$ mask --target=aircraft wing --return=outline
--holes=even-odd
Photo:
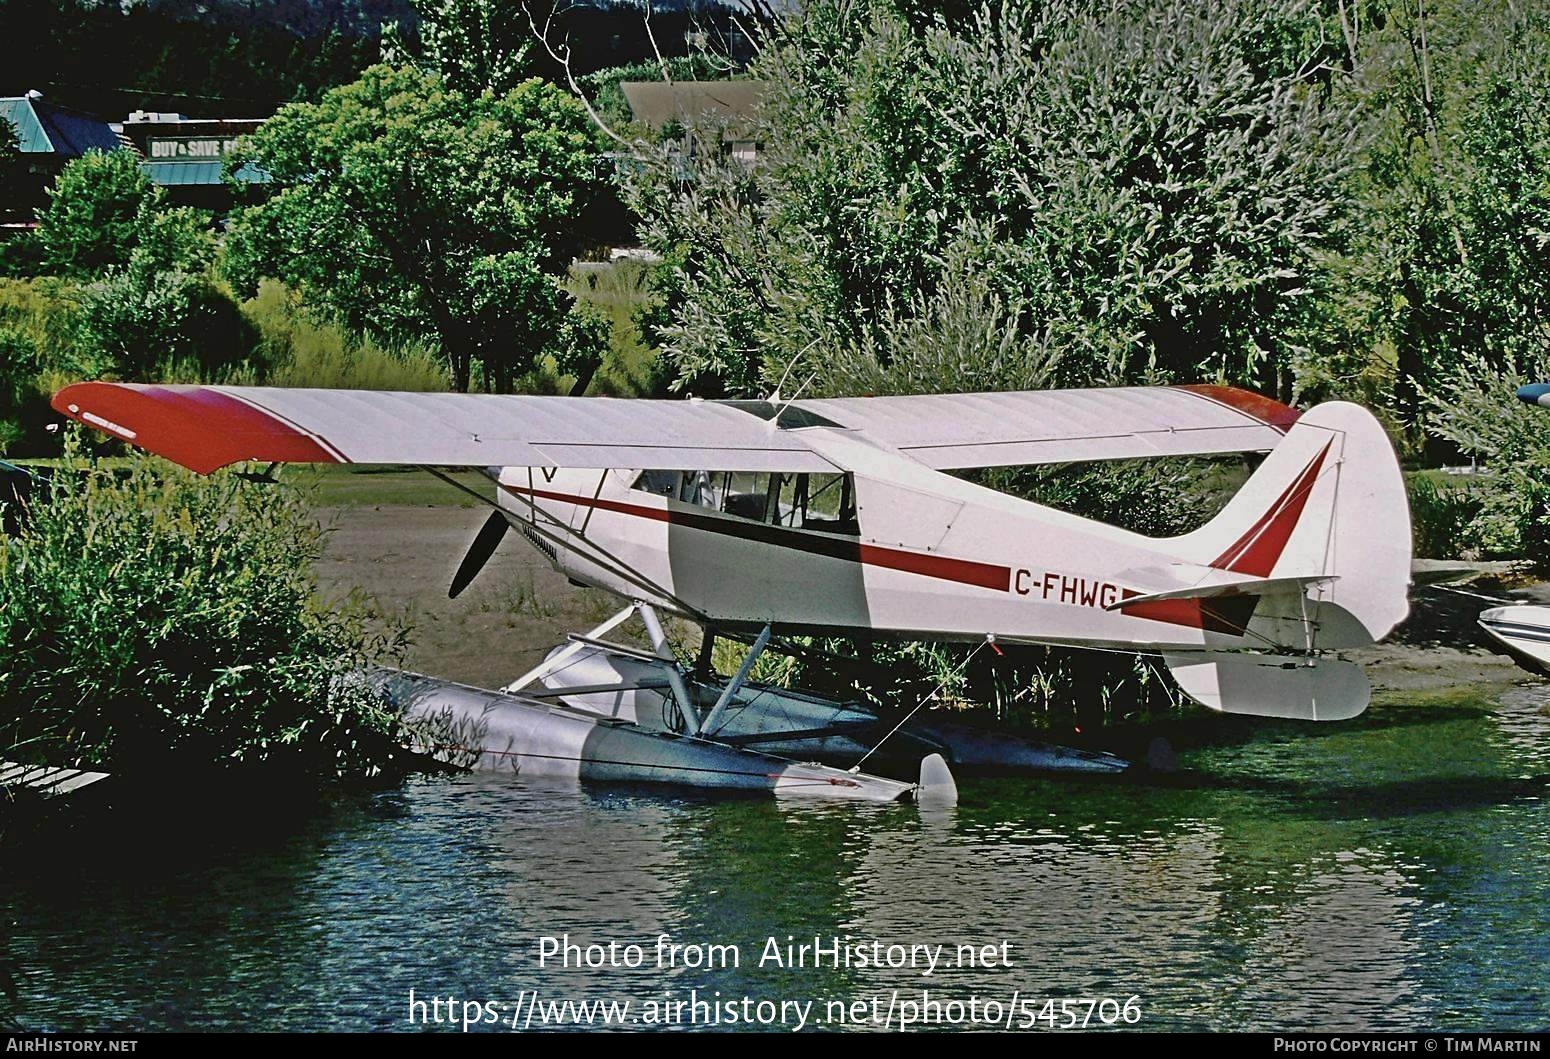
[[[716,402],[244,387],[150,385],[90,382],[62,388],[52,400],[55,410],[203,474],[241,461],[467,466],[690,469],[742,471],[835,472],[835,466],[810,449],[796,432],[776,428],[766,419],[729,404]]]
[[[202,473],[241,461],[466,466],[509,466],[806,472],[830,472],[840,468],[804,443],[804,427],[840,428],[895,448],[936,469],[1269,450],[1298,416],[1294,409],[1246,391],[1212,386],[1104,389],[806,400],[776,406],[766,401],[648,400],[258,387],[190,386],[89,382],[64,387],[52,400],[55,410]]]
[[[1295,409],[1262,395],[1227,386],[1191,385],[807,400],[795,402],[802,409],[855,430],[898,449],[934,469],[943,470],[1083,461],[1267,451],[1275,446],[1300,415]]]

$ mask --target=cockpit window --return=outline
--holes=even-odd
[[[636,480],[632,488],[745,519],[795,528],[856,535],[858,530],[852,474],[765,473],[710,471],[643,471]]]
[[[772,475],[765,473],[741,472],[716,472],[697,471],[684,473],[679,492],[679,499],[686,503],[708,508],[755,521],[765,521],[769,509]]]
[[[792,474],[783,476],[776,521],[780,524],[799,528],[854,535],[859,532],[855,506],[853,475],[837,474]]]
[[[677,496],[681,471],[646,470],[642,472],[632,488],[657,495],[669,497]]]

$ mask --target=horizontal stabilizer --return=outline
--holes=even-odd
[[[1205,599],[1221,597],[1265,595],[1284,590],[1304,590],[1308,587],[1338,580],[1338,575],[1289,576],[1265,578],[1246,578],[1229,575],[1188,587],[1146,594],[1132,594],[1105,606],[1106,610],[1124,610],[1128,607],[1155,601],[1183,599]]]
[[[1371,699],[1371,687],[1361,666],[1333,658],[1241,653],[1201,652],[1167,654],[1164,658],[1180,688],[1195,701],[1215,711],[1232,714],[1300,720],[1325,721],[1346,720],[1362,714]]]

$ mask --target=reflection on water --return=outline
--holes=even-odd
[[[1542,774],[1550,771],[1550,684],[1538,682],[1514,688],[1502,696],[1492,718],[1499,746],[1528,774]]]
[[[23,1025],[64,1029],[177,1028],[404,1028],[409,992],[507,1000],[536,988],[556,998],[660,999],[697,989],[733,997],[848,999],[922,990],[964,998],[1140,996],[1144,1026],[1159,1028],[1541,1028],[1550,1022],[1550,824],[1543,795],[1550,770],[1550,690],[1517,687],[1489,709],[1387,708],[1361,724],[1323,730],[1265,725],[1245,740],[1181,751],[1186,773],[1149,782],[966,781],[958,808],[925,813],[906,807],[823,806],[516,783],[499,777],[419,778],[397,790],[291,815],[232,810],[233,824],[195,827],[175,816],[153,833],[143,819],[116,843],[56,851],[49,863],[11,863],[0,870],[0,918],[21,971]],[[766,937],[811,942],[814,934],[888,943],[1011,944],[1012,968],[760,968],[756,963]],[[629,941],[738,944],[738,968],[539,969],[536,938],[564,934],[579,942]]]
[[[1264,1012],[1289,1011],[1316,1013],[1316,1026],[1331,1030],[1361,1029],[1376,1022],[1393,1027],[1421,1027],[1430,1022],[1409,970],[1424,958],[1407,929],[1421,901],[1406,893],[1406,878],[1390,866],[1384,853],[1361,849],[1337,855],[1336,862],[1298,886],[1301,899],[1265,909],[1265,920],[1254,950],[1245,961],[1242,985],[1235,1001]]]

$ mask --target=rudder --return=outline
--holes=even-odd
[[[1354,403],[1330,402],[1306,412],[1217,517],[1198,530],[1173,541],[1187,563],[1257,578],[1318,578],[1305,597],[1315,648],[1361,647],[1381,639],[1407,615],[1411,557],[1410,517],[1403,477],[1391,443],[1375,416]],[[1305,645],[1269,628],[1274,641],[1295,649]],[[1302,608],[1298,592],[1287,592],[1290,603]]]

